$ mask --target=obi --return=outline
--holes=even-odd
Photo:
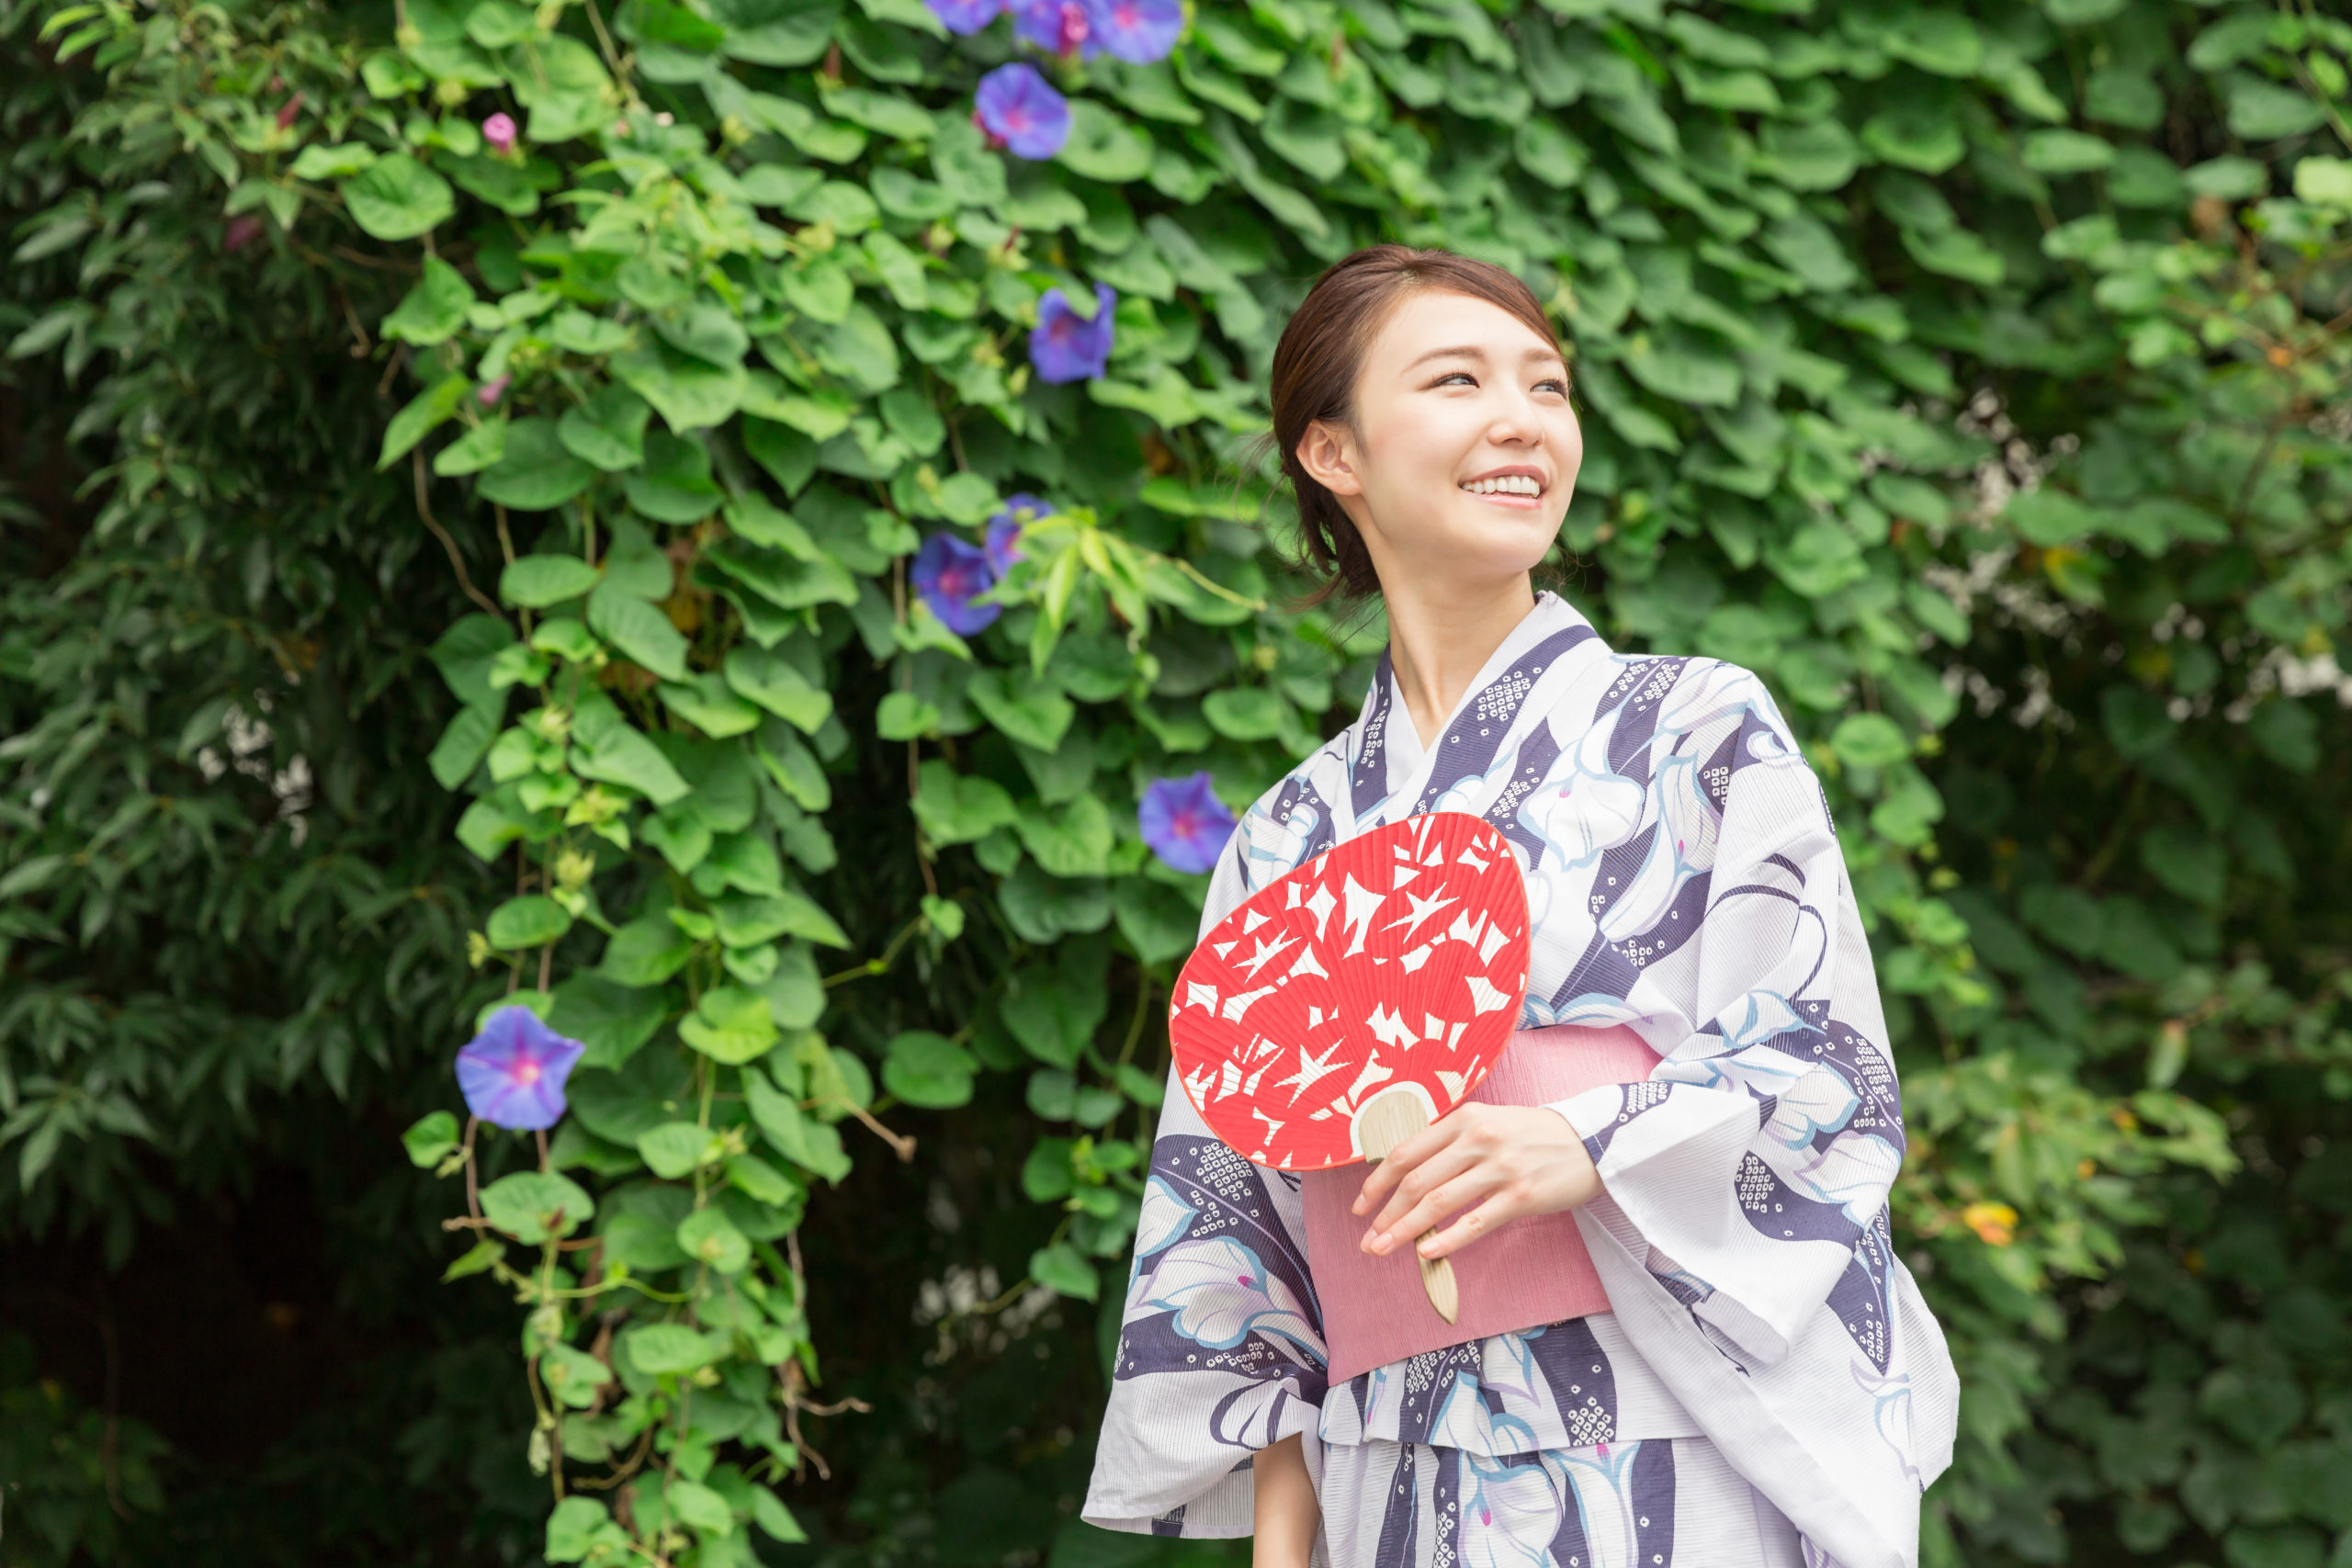
[[[1611,1309],[1571,1212],[1520,1217],[1451,1255],[1461,1295],[1458,1320],[1448,1325],[1429,1303],[1410,1243],[1382,1258],[1363,1253],[1358,1244],[1370,1220],[1350,1213],[1369,1168],[1354,1164],[1302,1175],[1302,1191],[1308,1264],[1320,1307],[1331,1386],[1413,1354]],[[1470,1101],[1530,1107],[1553,1103],[1600,1086],[1646,1080],[1659,1058],[1633,1030],[1561,1026],[1518,1032]]]

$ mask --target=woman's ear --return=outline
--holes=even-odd
[[[1295,455],[1306,472],[1334,495],[1361,495],[1364,487],[1354,468],[1353,442],[1344,428],[1320,419],[1311,422],[1300,440]]]

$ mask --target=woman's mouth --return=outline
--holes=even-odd
[[[1506,474],[1463,481],[1458,488],[1489,503],[1521,509],[1531,508],[1537,504],[1544,492],[1544,487],[1541,479],[1526,474]]]

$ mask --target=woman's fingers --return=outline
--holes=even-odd
[[[1445,1257],[1532,1209],[1513,1189],[1505,1188],[1418,1247],[1419,1256],[1432,1260]]]
[[[1374,1229],[1394,1229],[1398,1217],[1441,1182],[1452,1181],[1474,1158],[1458,1139],[1434,1145],[1415,1164],[1404,1164],[1393,1154],[1374,1168],[1374,1177],[1387,1172],[1387,1179],[1376,1190],[1366,1177],[1364,1191],[1355,1204],[1356,1213],[1377,1213],[1370,1224]]]
[[[1435,1152],[1451,1145],[1461,1130],[1460,1124],[1452,1115],[1422,1129],[1395,1147],[1386,1157],[1374,1164],[1352,1211],[1359,1215],[1373,1212],[1397,1184]]]
[[[1457,1211],[1476,1203],[1502,1185],[1502,1175],[1487,1167],[1467,1162],[1456,1175],[1435,1187],[1372,1234],[1372,1251],[1381,1256],[1412,1245],[1416,1238],[1435,1227]]]

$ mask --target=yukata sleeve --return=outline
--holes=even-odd
[[[1193,1538],[1249,1536],[1253,1527],[1253,1457],[1258,1450],[1301,1432],[1312,1442],[1325,1386],[1326,1353],[1305,1252],[1302,1207],[1295,1179],[1251,1165],[1208,1132],[1171,1068],[1144,1192],[1110,1395],[1082,1517],[1102,1529]],[[1251,891],[1245,834],[1237,834],[1219,861],[1204,911],[1204,933]]]
[[[1692,990],[1675,1011],[1680,1039],[1649,1037],[1663,1057],[1646,1082],[1597,1088],[1555,1105],[1583,1138],[1607,1195],[1595,1213],[1716,1337],[1758,1367],[1780,1363],[1826,1303],[1860,1336],[1884,1336],[1882,1282],[1890,1253],[1885,1204],[1905,1147],[1899,1097],[1868,943],[1823,792],[1770,697],[1747,672],[1726,668],[1726,681],[1750,683],[1748,709],[1727,752]]]

